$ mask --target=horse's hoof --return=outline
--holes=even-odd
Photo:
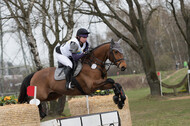
[[[125,102],[124,101],[126,100],[126,96],[125,95],[121,95],[121,101]]]
[[[119,100],[119,97],[115,95],[114,94],[113,99],[114,103],[117,104],[118,104]]]
[[[117,106],[118,106],[119,109],[122,109],[124,105],[122,101],[119,101]]]
[[[45,112],[40,112],[40,118],[41,120],[47,116]]]

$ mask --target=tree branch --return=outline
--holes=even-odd
[[[68,12],[68,19],[69,25],[68,23],[67,27],[72,28],[73,28],[74,24],[73,19],[73,15],[75,10],[74,6],[75,7],[76,0],[71,0],[70,3],[69,9]]]
[[[178,28],[180,31],[186,42],[188,43],[187,37],[186,36],[183,30],[182,31],[182,27],[181,27],[177,18],[176,12],[173,2],[173,0],[171,0],[171,2],[168,1],[168,2],[171,6],[172,8],[172,12],[176,23]]]
[[[11,7],[10,6],[9,2],[8,4],[9,0],[4,0],[4,1],[6,4],[7,8],[8,8],[11,15],[15,20],[17,23],[20,29],[24,32],[26,32],[26,29],[23,27],[18,18],[19,17],[15,15]]]
[[[107,4],[109,3],[104,0],[103,1],[106,5],[111,11],[114,15],[116,20],[118,20],[122,25],[123,23],[123,26],[129,30],[131,32],[133,32],[131,26],[125,22],[117,15],[115,11],[110,5],[111,4]]]
[[[138,1],[139,0],[134,0],[136,7],[137,7],[138,15],[140,22],[144,23],[143,22],[143,18],[141,10],[141,7]]]
[[[42,34],[46,44],[49,46],[50,46],[50,42],[47,36],[46,25],[46,13],[43,11],[47,10],[45,9],[46,5],[46,0],[43,0],[42,7],[41,5],[42,9]],[[52,30],[52,29],[51,28],[51,30]]]
[[[158,8],[153,8],[155,9],[151,9],[151,10],[148,15],[148,16],[145,21],[145,28],[147,28],[147,26],[153,14],[157,9]]]
[[[57,9],[56,4],[56,0],[53,0],[53,10],[55,18],[55,32],[56,32],[55,36],[56,40],[59,40],[59,33],[60,31],[58,25],[59,23]]]
[[[181,8],[181,12],[185,22],[187,23],[185,24],[187,24],[189,17],[185,10],[184,0],[179,0],[180,2]]]
[[[120,38],[121,38],[129,44],[134,50],[138,52],[138,46],[133,43],[129,38],[125,37],[125,35],[124,35],[117,30],[117,29],[112,26],[114,25],[111,25],[109,21],[102,15],[101,16],[101,12],[99,8],[98,7],[96,0],[93,0],[93,4],[97,12],[98,13],[99,13],[100,18],[104,21],[105,25],[106,23],[108,27]]]

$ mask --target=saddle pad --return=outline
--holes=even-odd
[[[63,70],[64,68],[56,68],[55,73],[54,73],[54,78],[55,80],[62,80],[66,78],[65,76],[64,70]],[[81,62],[78,62],[77,68],[76,68],[73,76],[75,77],[75,76],[77,76],[80,72],[82,68],[82,65]],[[61,72],[62,72],[62,73]],[[60,73],[61,73],[61,74]]]

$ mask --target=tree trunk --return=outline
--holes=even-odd
[[[52,47],[47,48],[49,49],[49,65],[50,67],[54,67],[54,55],[53,57],[54,48]]]
[[[36,41],[34,37],[30,32],[26,37],[29,45],[30,47],[30,49],[33,55],[34,60],[36,67],[36,68],[38,71],[42,69],[43,67],[40,60],[38,51]]]
[[[58,99],[57,112],[58,115],[61,115],[64,110],[66,101],[66,95],[64,95]]]
[[[148,44],[144,43],[144,45],[142,49],[140,49],[139,54],[142,60],[143,66],[146,76],[150,89],[151,94],[152,96],[161,95],[160,85],[156,72],[154,58]]]
[[[51,101],[50,102],[50,109],[49,114],[52,115],[61,115],[63,113],[66,101],[66,95],[64,95],[58,99],[58,102],[57,100]]]
[[[56,109],[57,107],[57,103],[55,99],[54,101],[50,101],[50,105],[49,114],[52,115],[56,115],[57,113]]]
[[[188,52],[188,68],[190,68],[190,19],[186,24],[186,34],[187,38]]]

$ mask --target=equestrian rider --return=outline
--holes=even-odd
[[[88,51],[89,45],[87,41],[88,34],[91,33],[86,30],[87,29],[81,28],[77,31],[76,37],[71,39],[65,43],[60,46],[56,47],[56,51],[55,56],[59,62],[65,66],[66,66],[65,72],[66,78],[66,89],[73,89],[74,87],[75,86],[71,84],[72,72],[73,64],[69,58],[71,58],[75,61],[77,61],[83,57],[86,53]]]

